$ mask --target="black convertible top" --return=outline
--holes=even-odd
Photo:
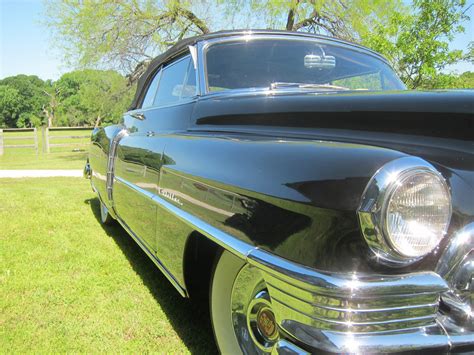
[[[167,61],[179,54],[187,47],[194,45],[198,42],[211,39],[239,35],[250,34],[293,35],[305,37],[325,39],[354,46],[366,50],[386,61],[381,55],[364,46],[332,37],[308,33],[291,31],[271,30],[234,30],[230,31],[220,31],[184,39],[178,42],[163,53],[152,60],[149,65],[146,71],[143,73],[138,81],[136,93],[129,110],[137,109],[139,104],[144,87],[148,86],[148,82],[151,78],[151,74],[155,72],[157,68]]]

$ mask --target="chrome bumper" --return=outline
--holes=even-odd
[[[462,277],[466,280],[466,270],[472,273],[471,263],[473,254],[474,223],[455,235],[440,261],[440,265],[446,265],[448,271],[438,267],[437,272],[424,272],[392,276],[372,276],[353,274],[326,274],[291,262],[259,249],[252,250],[247,257],[248,262],[262,271],[268,288],[277,322],[290,341],[302,344],[308,351],[319,350],[338,353],[368,353],[414,351],[418,350],[455,351],[466,351],[474,349],[474,330],[472,306],[472,274],[467,275],[469,280],[467,285],[462,285],[462,299],[458,298],[459,293],[450,281],[457,270],[461,270]],[[454,248],[459,252],[453,257]]]

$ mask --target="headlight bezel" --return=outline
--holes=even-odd
[[[364,191],[358,211],[359,222],[362,233],[368,245],[371,252],[371,258],[376,260],[379,263],[393,267],[404,267],[422,259],[439,247],[439,243],[431,251],[419,256],[408,256],[404,254],[394,246],[387,230],[386,219],[387,207],[400,179],[406,179],[419,173],[428,173],[435,177],[446,190],[449,200],[449,215],[447,220],[446,229],[441,240],[443,239],[449,225],[452,212],[452,207],[451,192],[449,186],[443,176],[436,168],[426,161],[417,157],[402,157],[391,161],[384,165],[373,175]]]

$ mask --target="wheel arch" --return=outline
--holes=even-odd
[[[215,263],[221,253],[225,249],[195,229],[189,236],[186,242],[183,257],[183,275],[185,286],[188,296],[193,299],[203,300],[209,298],[209,290]]]

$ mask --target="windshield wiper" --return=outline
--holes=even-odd
[[[350,88],[339,86],[327,84],[305,83],[280,82],[274,82],[270,84],[270,89],[285,88],[302,88],[319,89],[340,90],[350,90]]]

